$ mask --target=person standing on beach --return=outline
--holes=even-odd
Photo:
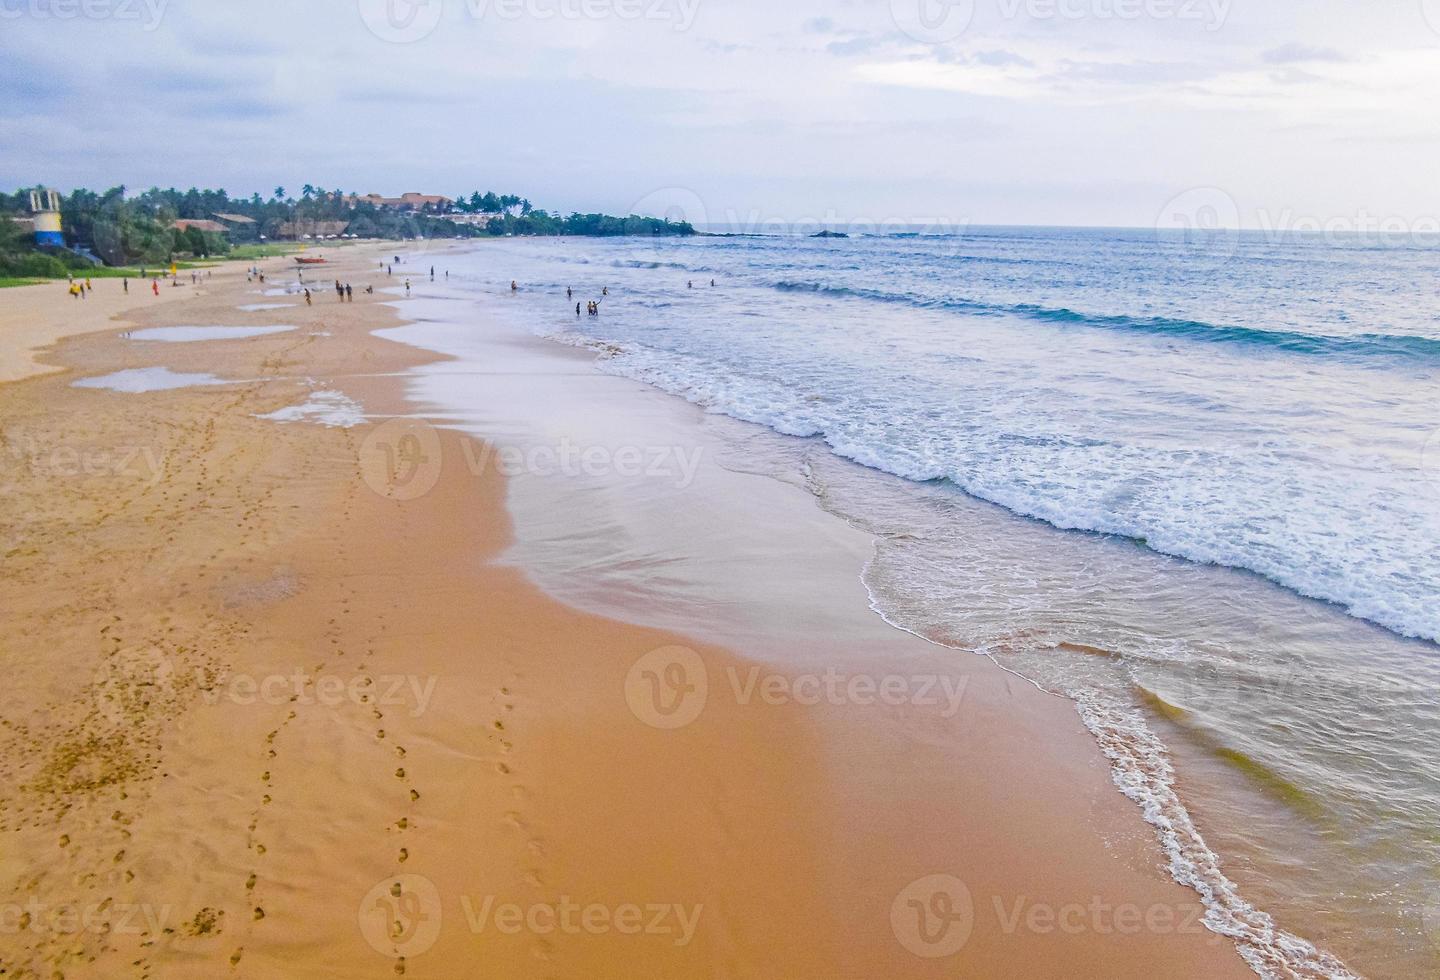
[[[602,296],[608,297],[608,286],[602,288]]]
[[[347,283],[345,287],[345,294],[347,302],[353,302],[353,289],[351,285]]]
[[[123,292],[128,295],[128,277],[122,277],[122,282]]]
[[[573,298],[573,292],[571,288],[567,286],[566,293],[568,301],[569,298]]]
[[[512,280],[510,288],[513,293],[518,291],[518,285],[516,281]]]
[[[406,296],[410,295],[411,289],[411,282],[407,279],[405,283]]]
[[[159,295],[158,279],[152,279],[152,290],[154,295],[157,296]]]
[[[304,296],[307,307],[312,305],[312,297],[310,292],[308,288],[304,290]]]

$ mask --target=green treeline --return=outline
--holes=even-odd
[[[130,197],[122,186],[100,193],[81,188],[61,197],[62,228],[68,248],[94,255],[109,266],[159,265],[185,258],[224,256],[235,245],[337,235],[402,240],[437,237],[679,235],[695,234],[691,224],[638,216],[619,217],[602,214],[553,215],[518,196],[475,192],[448,205],[385,207],[354,194],[322,190],[306,183],[297,198],[277,186],[268,198],[258,193],[233,199],[223,190],[151,189]],[[10,218],[29,215],[29,187],[9,194],[0,191],[0,277],[59,277],[91,265],[77,252],[36,248],[29,232]],[[229,232],[174,228],[176,220],[224,221]],[[221,214],[252,219],[249,223],[216,219]],[[479,223],[465,215],[490,215]]]

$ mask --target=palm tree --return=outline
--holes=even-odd
[[[527,199],[521,199],[519,203],[520,205],[522,215],[530,215],[533,209],[532,203]]]
[[[315,187],[307,182],[302,188],[302,197],[307,200],[311,198],[315,193]]]
[[[274,190],[273,195],[274,199],[278,201],[284,199],[286,194],[285,188],[282,186],[277,186]]]

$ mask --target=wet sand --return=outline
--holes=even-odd
[[[304,977],[655,977],[1252,976],[1229,942],[1201,928],[1199,897],[1168,879],[1151,831],[1110,783],[1108,767],[1070,707],[975,657],[963,662],[907,644],[903,669],[872,644],[839,649],[810,668],[868,680],[928,676],[961,686],[959,702],[864,704],[865,686],[821,704],[735,695],[730,678],[797,676],[756,653],[573,610],[501,559],[513,536],[502,476],[463,465],[478,445],[460,434],[406,421],[405,372],[431,356],[369,334],[398,320],[381,296],[362,295],[388,247],[345,249],[334,268],[358,287],[352,305],[319,288],[314,308],[239,312],[262,299],[236,263],[166,303],[132,303],[120,322],[74,321],[73,301],[54,285],[0,291],[0,346],[0,378],[34,374],[33,346],[82,328],[39,358],[55,372],[0,386],[1,604],[8,629],[0,660],[0,965],[7,976]],[[155,365],[236,380],[233,384],[137,394],[71,387],[75,378]],[[280,324],[297,331],[238,340],[148,344],[120,336],[136,326]],[[368,420],[348,428],[257,418],[309,400],[317,390],[338,392],[362,406]],[[93,304],[112,315],[128,308],[99,279]],[[412,259],[417,293],[431,256]],[[690,699],[703,675],[709,696]]]

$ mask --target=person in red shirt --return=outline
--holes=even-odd
[[[157,296],[159,295],[159,291],[158,280],[152,280],[152,290],[154,295]]]

